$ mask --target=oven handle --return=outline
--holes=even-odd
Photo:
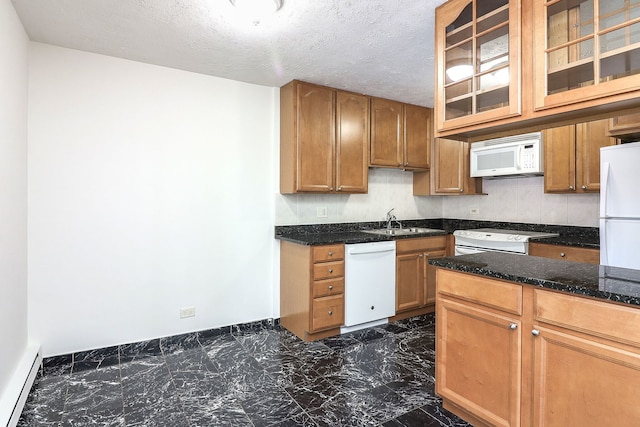
[[[487,250],[485,249],[479,248],[475,248],[460,246],[455,246],[455,254],[456,256],[461,255],[473,254],[487,252]]]

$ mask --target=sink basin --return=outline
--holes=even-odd
[[[435,232],[441,232],[444,230],[426,228],[412,227],[406,228],[396,228],[386,229],[388,228],[379,229],[361,230],[364,232],[373,234],[386,235],[406,235],[421,234]]]

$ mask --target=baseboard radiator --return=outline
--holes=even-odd
[[[19,420],[30,390],[36,378],[39,369],[42,363],[42,356],[39,346],[29,346],[26,351],[4,393],[0,402],[0,426],[15,427]]]

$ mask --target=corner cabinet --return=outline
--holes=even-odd
[[[640,12],[640,3],[626,0],[574,0],[570,1],[533,1],[533,21],[534,85],[534,106],[535,110],[574,104],[585,101],[595,100],[640,90]]]
[[[596,193],[600,191],[600,148],[617,144],[617,139],[608,136],[609,120],[596,121],[564,126],[545,130],[544,137],[545,170],[544,179],[546,193]]]
[[[433,153],[432,160],[433,166],[429,172],[416,172],[413,176],[413,194],[417,196],[436,195],[475,195],[482,194],[482,178],[470,178],[470,161],[469,157],[470,143],[461,141],[437,138],[433,142]]]
[[[435,118],[437,131],[445,131],[519,115],[521,111],[520,78],[520,44],[521,22],[520,0],[450,0],[436,9],[436,67]]]
[[[447,236],[430,237],[396,240],[396,315],[395,319],[413,316],[418,310],[433,306],[435,302],[435,268],[428,266],[428,259],[447,256]],[[400,313],[407,313],[407,316],[399,316]]]
[[[299,193],[366,193],[368,189],[368,165],[370,133],[369,118],[369,97],[361,95],[298,81],[293,81],[281,88],[280,103],[281,148],[280,153],[280,192],[284,194]]]
[[[430,168],[430,148],[432,137],[432,110],[428,108],[407,104],[380,98],[371,98],[371,133],[370,166],[375,167],[401,168],[407,170],[425,170]]]

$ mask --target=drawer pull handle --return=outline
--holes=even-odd
[[[329,257],[333,256],[334,253],[331,251],[329,251],[328,254]]]
[[[329,317],[330,316],[333,314],[332,310],[329,310],[328,313]]]
[[[517,328],[517,324],[515,323],[510,323],[509,327],[511,330],[515,330]]]
[[[329,273],[333,273],[333,269],[329,269],[329,271],[328,269]]]
[[[565,257],[567,255],[563,252],[561,252],[560,255],[561,257]]]
[[[538,335],[539,337],[540,331],[536,329],[533,329],[531,333],[532,333],[532,335],[537,337]]]
[[[333,286],[331,284],[329,287],[328,285],[328,290],[331,290],[329,291],[333,290]]]

